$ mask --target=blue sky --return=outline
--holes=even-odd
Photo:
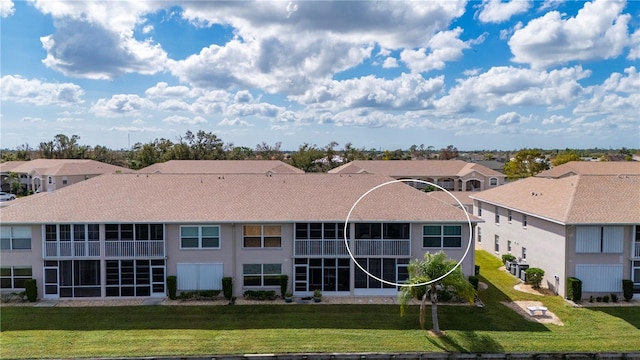
[[[0,148],[14,148],[28,143],[33,148],[59,134],[80,136],[80,144],[120,149],[161,138],[175,141],[188,130],[213,132],[226,143],[253,148],[264,141],[291,151],[306,143],[324,146],[333,141],[369,149],[406,149],[415,144],[441,148],[451,144],[462,150],[541,148],[640,148],[640,1],[487,0],[479,1],[227,1],[0,1],[1,52],[0,57]]]

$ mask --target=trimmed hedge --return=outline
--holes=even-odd
[[[630,301],[633,297],[633,281],[628,279],[623,279],[622,282],[623,292],[623,296],[625,300],[626,301]]]
[[[177,297],[177,276],[171,275],[172,276],[167,276],[167,283],[168,295],[171,300],[175,300]]]
[[[572,301],[577,302],[581,301],[582,291],[582,283],[580,279],[574,277],[570,277],[568,278],[567,279],[567,299],[571,300]]]
[[[287,293],[288,283],[288,275],[284,275],[284,274],[280,276],[280,289],[282,298],[284,298],[286,293]]]
[[[481,275],[480,274],[480,265],[476,265],[474,266],[475,268],[474,275],[477,276]]]
[[[252,300],[275,300],[276,298],[276,292],[272,290],[247,290],[249,291],[245,291],[243,295],[245,299]]]
[[[35,302],[37,299],[37,287],[36,280],[34,279],[28,279],[24,281],[25,289],[26,296],[29,302]]]
[[[222,280],[223,296],[224,294],[225,299],[230,300],[232,300],[233,287],[232,282],[232,277],[223,277]]]
[[[540,286],[544,277],[545,271],[539,268],[528,268],[525,272],[526,283],[530,284],[534,289],[536,289],[540,288]]]
[[[514,255],[510,254],[503,254],[502,257],[502,262],[506,267],[506,263],[508,262],[512,262],[517,259],[516,258]]]

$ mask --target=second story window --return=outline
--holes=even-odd
[[[500,223],[500,219],[499,208],[497,205],[495,208],[495,223],[498,224]]]
[[[522,225],[525,229],[527,226],[527,224],[528,220],[527,215],[523,214],[522,217]]]
[[[26,226],[2,226],[0,229],[0,250],[31,250],[31,228]]]
[[[220,248],[219,226],[181,226],[180,230],[181,236],[181,248],[183,249],[194,248],[192,249]]]
[[[423,247],[428,248],[438,248],[445,247],[458,248],[462,246],[462,238],[461,231],[462,227],[458,225],[425,225],[423,228]]]
[[[243,228],[243,244],[245,248],[280,248],[282,240],[281,235],[281,225],[245,225]]]

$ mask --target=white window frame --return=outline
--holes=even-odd
[[[33,279],[33,270],[31,266],[2,266],[0,268],[4,271],[9,270],[10,274],[8,276],[0,275],[0,279],[5,280],[9,279],[12,287],[3,287],[0,289],[21,289],[25,288],[20,286],[16,287],[14,281],[19,280],[25,281],[23,280]],[[18,269],[24,270],[28,269],[31,274],[27,276],[23,275],[19,276],[15,275],[15,270]]]
[[[495,224],[498,225],[500,224],[500,208],[497,206],[495,206],[495,212],[494,216]]]
[[[523,228],[527,228],[528,222],[528,216],[526,214],[522,214],[522,226]]]
[[[219,249],[221,248],[220,225],[180,225],[180,250],[186,250]],[[197,247],[185,246],[183,244],[183,237],[182,230],[185,228],[197,228]],[[218,233],[217,236],[218,245],[211,247],[207,246],[203,246],[203,238],[217,238],[213,236],[203,236],[203,228],[216,228]]]
[[[494,238],[494,251],[497,253],[499,253],[499,246],[500,248],[499,239],[499,235],[495,235]]]
[[[282,274],[282,264],[272,263],[257,264],[255,263],[251,263],[247,264],[243,264],[242,277],[242,286],[248,288],[255,288],[275,286],[280,286],[275,280],[273,284],[265,284],[265,277],[277,277],[279,282],[279,279]],[[246,276],[256,277],[260,277],[260,285],[245,285],[245,278]],[[260,273],[245,273],[245,266],[260,266]],[[266,273],[264,268],[268,266],[279,266],[280,268],[279,273],[272,272]]]
[[[490,186],[498,186],[498,178],[495,177],[491,177],[489,183],[490,181]]]
[[[2,243],[8,243],[9,247],[0,251],[25,251],[32,250],[32,236],[31,227],[27,226],[2,226],[0,229],[0,236]],[[24,230],[26,236],[28,231],[29,247],[27,248],[15,248],[15,240],[24,240],[26,241],[27,237],[21,237],[16,236],[17,230]]]
[[[243,249],[282,249],[282,225],[276,224],[245,224],[242,228],[242,245]],[[248,225],[249,227],[260,226],[261,231],[260,236],[260,246],[246,246],[246,238],[258,238],[258,235],[246,235],[245,232]],[[278,227],[280,230],[280,234],[277,236],[265,236],[265,227]],[[280,238],[280,246],[265,246],[265,238]]]

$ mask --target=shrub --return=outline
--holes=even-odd
[[[604,295],[602,299],[604,303],[608,303],[610,299],[609,296],[610,295]]]
[[[220,290],[201,290],[199,291],[185,291],[181,292],[178,298],[182,300],[206,300],[216,298],[220,294]]]
[[[418,300],[422,300],[423,296],[426,294],[427,288],[426,286],[415,286],[411,288],[411,292],[414,297]]]
[[[275,300],[276,296],[276,292],[272,290],[246,290],[243,295],[245,299],[252,300]]]
[[[225,299],[230,300],[232,299],[233,289],[232,278],[230,277],[223,277],[222,280],[223,296],[224,294]]]
[[[177,298],[176,293],[177,295],[177,276],[171,275],[172,276],[167,276],[167,283],[168,295],[171,300],[175,300]]]
[[[594,297],[592,296],[590,296],[589,302],[592,303],[594,302]]]
[[[514,255],[510,254],[503,254],[502,257],[502,261],[505,266],[507,262],[512,262],[517,258]]]
[[[541,285],[544,275],[545,271],[539,268],[528,268],[525,272],[525,274],[526,282],[531,285],[534,289],[536,289],[540,288],[540,283]]]
[[[626,301],[630,301],[633,297],[633,281],[628,279],[622,279],[623,296],[625,300]]]
[[[478,288],[479,280],[477,276],[469,276],[469,281],[477,292]]]
[[[567,298],[572,301],[577,302],[581,300],[582,292],[582,284],[580,279],[574,277],[571,277],[567,278]],[[592,298],[591,296],[591,300],[592,302]]]
[[[618,297],[617,294],[612,293],[610,294],[611,300],[612,302],[616,303],[618,301]]]
[[[26,296],[29,302],[35,302],[37,299],[37,289],[36,280],[34,279],[28,279],[24,281],[25,289]]]
[[[442,290],[438,290],[437,293],[438,301],[444,303],[452,301],[453,297],[454,297],[452,293],[450,291],[443,289]]]
[[[602,297],[596,297],[596,302],[601,302],[602,301]]]
[[[480,272],[480,265],[475,265],[475,270],[474,272],[475,276],[479,276]]]
[[[283,298],[285,297],[287,291],[288,285],[288,275],[281,275],[280,278],[280,293]]]

